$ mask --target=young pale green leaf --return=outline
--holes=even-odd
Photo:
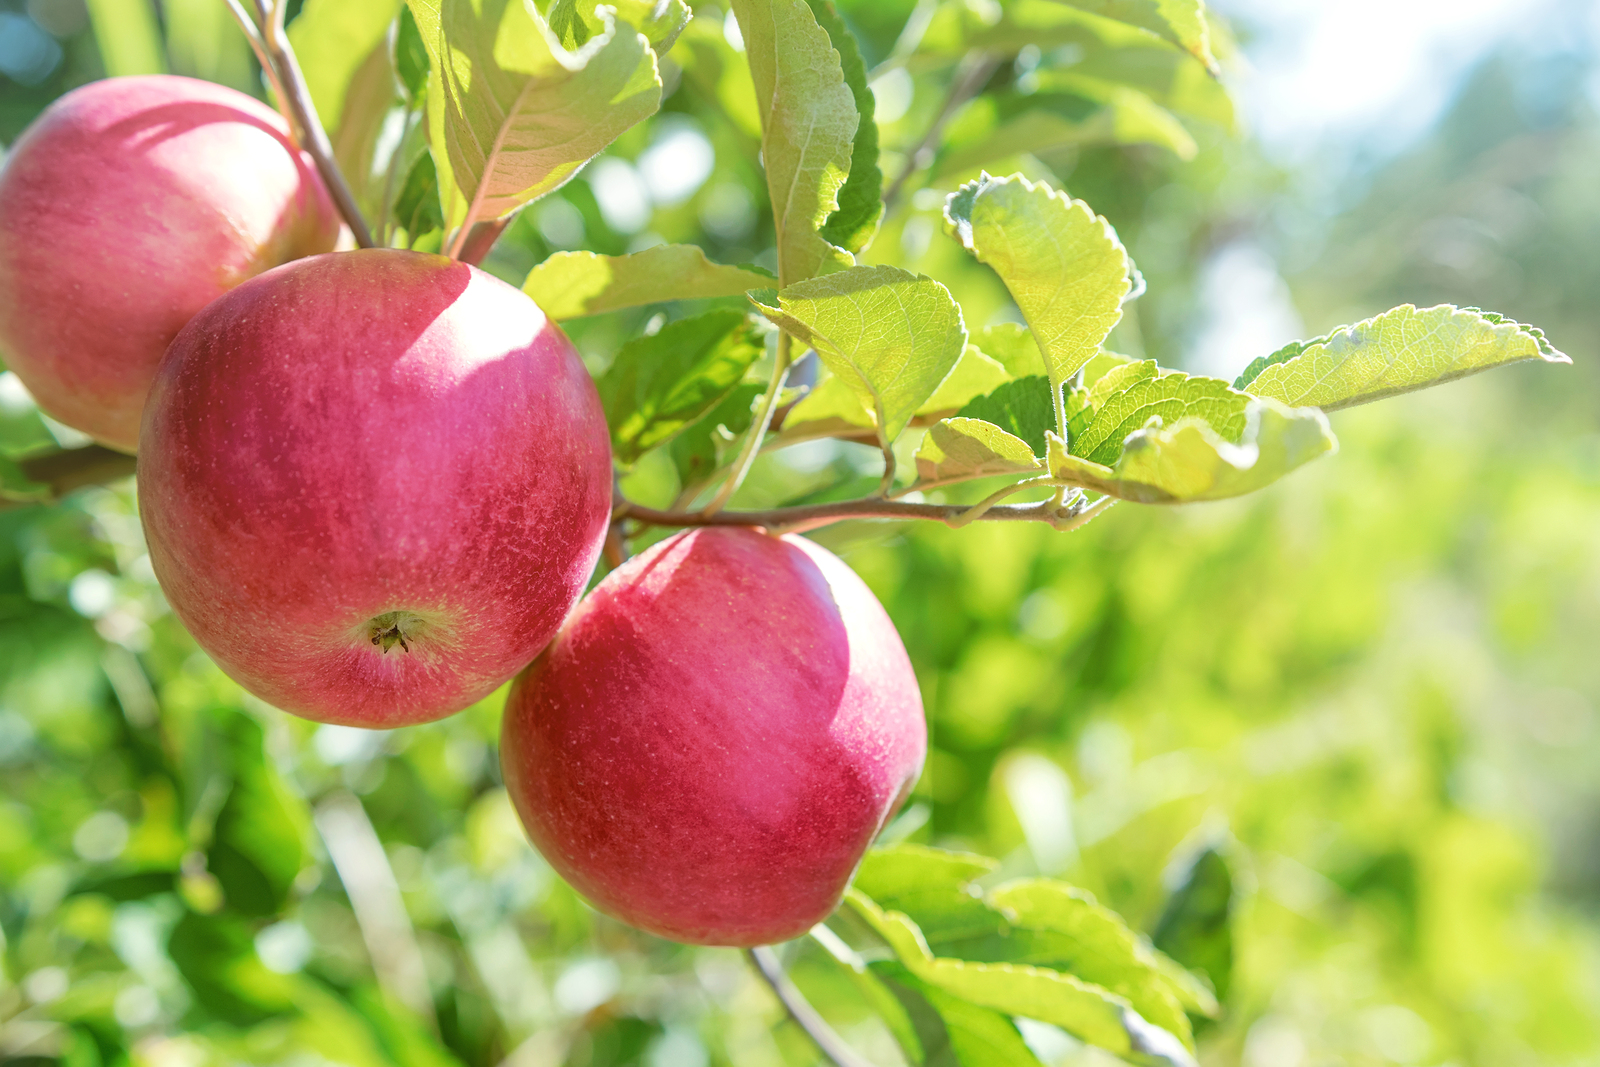
[[[383,174],[373,168],[377,143],[395,105],[400,102],[393,59],[387,40],[381,40],[371,50],[355,71],[345,91],[341,112],[336,116],[326,116],[329,122],[336,118],[331,140],[335,159],[344,174],[359,205],[365,209],[381,208]]]
[[[336,133],[341,123],[346,95],[357,72],[375,49],[387,52],[386,38],[389,28],[402,8],[403,0],[306,0],[301,12],[288,26],[287,33],[299,61],[317,113],[330,134]]]
[[[557,252],[531,271],[522,288],[553,319],[562,320],[671,300],[739,296],[751,288],[769,285],[774,279],[770,274],[754,266],[732,266],[712,263],[698,246],[667,244],[622,256],[608,256],[586,251]]]
[[[794,337],[816,349],[824,363],[871,407],[883,443],[893,441],[950,373],[966,347],[966,332],[960,310],[946,288],[935,280],[890,266],[858,267],[791,285],[780,292],[761,291],[750,294],[763,314]]]
[[[637,338],[623,345],[612,365],[597,383],[618,462],[629,466],[645,452],[661,445],[711,411],[739,385],[746,371],[763,351],[763,341],[746,315],[731,309],[667,323],[657,334]]]
[[[1233,959],[1232,925],[1233,893],[1232,873],[1224,856],[1216,848],[1206,848],[1199,852],[1189,866],[1180,884],[1169,899],[1152,937],[1155,946],[1182,966],[1207,976],[1219,1001],[1226,998],[1231,982]]]
[[[1081,1040],[1116,1054],[1155,1064],[1192,1067],[1194,1060],[1178,1038],[1143,1019],[1124,998],[1071,975],[1028,965],[976,963],[934,956],[917,925],[901,911],[886,912],[859,891],[851,889],[845,900],[889,945],[900,962],[920,981],[975,1005],[1058,1025]]]
[[[1477,309],[1440,305],[1423,310],[1405,304],[1371,319],[1342,328],[1323,338],[1292,344],[1251,364],[1235,383],[1236,388],[1293,405],[1310,405],[1335,410],[1446,382],[1501,365],[1527,360],[1569,364],[1571,359],[1551,346],[1540,330]]]
[[[1040,1062],[1025,1042],[1012,1019],[1003,1013],[978,1006],[920,980],[906,968],[890,960],[871,964],[871,977],[897,1001],[898,1013],[914,1031],[909,1040],[899,1033],[895,1033],[910,1062],[918,1067],[1041,1067]]]
[[[1099,904],[1091,894],[1059,881],[1035,878],[1015,881],[998,886],[988,894],[991,903],[1009,913],[1020,933],[1055,934],[1061,937],[1016,937],[1016,941],[1031,942],[1035,951],[1021,961],[1077,975],[1127,999],[1140,1016],[1174,1034],[1192,1049],[1192,1031],[1179,994],[1158,962],[1156,951],[1115,913]]]
[[[1195,377],[1176,372],[1161,374],[1154,360],[1123,365],[1100,379],[1087,392],[1088,407],[1069,416],[1069,444],[1071,453],[1109,467],[1122,455],[1124,440],[1156,416],[1167,426],[1189,417],[1205,422],[1225,441],[1237,443],[1245,431],[1245,413],[1252,397],[1234,390],[1222,379]]]
[[[1009,289],[1039,345],[1055,394],[1058,433],[1065,430],[1065,412],[1060,391],[1068,379],[1095,355],[1121,316],[1121,305],[1132,289],[1130,260],[1111,227],[1080,201],[1073,200],[1041,183],[1036,185],[1019,175],[997,179],[987,176],[963,186],[945,202],[947,226],[978,259],[992,267]]]
[[[918,484],[923,486],[1007,474],[1029,473],[1039,470],[1042,465],[1027,442],[991,423],[973,418],[955,417],[939,421],[929,429],[916,453]]]
[[[461,241],[472,222],[496,218],[559,187],[621,133],[657,110],[662,90],[655,57],[645,37],[628,26],[608,18],[605,31],[574,52],[564,47],[534,6],[513,0],[408,0],[434,70],[428,101],[430,138],[443,197],[447,226]]]
[[[828,218],[840,208],[839,193],[850,171],[854,140],[862,119],[827,31],[819,25],[806,0],[730,0],[742,35],[755,90],[762,131],[762,154],[777,235],[780,288],[828,271],[852,265],[850,253],[830,243],[820,232]]]
[[[1005,383],[984,396],[974,398],[957,413],[959,418],[980,420],[996,425],[1023,442],[1034,456],[1043,456],[1046,448],[1045,433],[1054,426],[1055,414],[1049,381],[1041,375],[1032,375]]]
[[[1056,0],[1072,7],[1147,30],[1187,51],[1214,73],[1219,69],[1211,52],[1204,0]]]
[[[820,233],[826,241],[853,254],[859,254],[867,248],[875,235],[884,210],[882,198],[882,174],[878,166],[879,145],[874,96],[868,84],[867,70],[854,36],[839,15],[832,0],[807,0],[818,23],[827,33],[840,58],[842,72],[859,114],[847,179],[838,192],[839,209],[828,217]]]
[[[641,31],[658,55],[665,53],[672,45],[687,24],[691,14],[684,0],[611,0],[610,4],[618,20]],[[598,12],[596,0],[541,0],[537,6],[544,11],[548,2],[547,18],[552,31],[565,46],[574,50],[582,47],[595,37],[607,32],[605,22]]]
[[[929,399],[917,410],[919,415],[958,411],[974,399],[987,394],[1009,381],[1011,376],[1003,365],[970,343],[964,350],[954,369]]]
[[[1002,364],[1013,379],[1034,375],[1047,376],[1047,370],[1037,342],[1028,327],[1022,323],[1005,322],[982,328],[974,337],[974,342],[982,351]]]
[[[668,450],[684,487],[700,486],[719,469],[723,451],[748,429],[753,420],[753,405],[765,391],[763,384],[740,384],[708,414],[688,427],[671,441]]]
[[[1141,503],[1180,503],[1221,499],[1246,494],[1270,484],[1299,466],[1337,447],[1325,416],[1316,408],[1290,408],[1275,401],[1258,399],[1246,404],[1244,429],[1237,443],[1227,441],[1205,421],[1188,418],[1166,427],[1159,416],[1126,438],[1116,464],[1108,466],[1071,454],[1060,436],[1048,434],[1048,466],[1054,477],[1097,492]]]
[[[905,914],[919,929],[927,942],[936,947],[946,941],[998,934],[1005,925],[1004,915],[988,905],[972,884],[973,880],[993,871],[998,864],[987,857],[908,844],[869,851],[853,882],[854,888],[872,899],[881,909]]]

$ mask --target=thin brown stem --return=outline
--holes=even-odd
[[[807,1035],[827,1059],[837,1067],[874,1067],[871,1063],[850,1048],[805,998],[786,973],[776,953],[769,947],[758,947],[747,950],[747,956],[757,971],[770,987],[791,1018]]]
[[[725,526],[747,526],[794,533],[848,519],[937,521],[956,528],[974,521],[1045,522],[1058,529],[1070,529],[1082,524],[1084,515],[1104,510],[1104,501],[1089,505],[1079,498],[1065,504],[1052,499],[1033,504],[1003,505],[986,501],[978,505],[922,503],[872,497],[837,502],[746,511],[663,511],[619,499],[613,511],[613,520],[625,519],[646,525],[673,527]],[[1059,483],[1044,481],[1023,488],[1045,487]]]
[[[974,52],[965,59],[948,93],[944,103],[923,137],[907,156],[903,169],[884,194],[885,218],[892,212],[907,183],[918,172],[932,163],[934,152],[948,122],[960,107],[982,90],[1001,62],[1000,58],[981,52]]]
[[[311,156],[324,183],[359,246],[363,248],[375,247],[371,232],[335,159],[332,146],[318,116],[302,71],[286,33],[284,19],[287,5],[285,0],[276,0],[271,11],[264,13],[262,35],[264,47],[282,85],[280,98],[287,104],[299,129],[302,145]],[[258,0],[258,8],[265,6]]]
[[[298,147],[299,141],[293,114],[287,109],[286,96],[282,84],[267,52],[265,45],[255,21],[238,0],[224,0],[243,34],[246,38],[272,90],[277,107],[289,130],[292,142]]]

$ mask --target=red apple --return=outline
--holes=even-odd
[[[801,935],[835,909],[864,852],[916,782],[926,750],[926,730],[916,678],[893,624],[865,584],[839,558],[809,541],[738,528],[706,528],[673,536],[615,570],[582,602],[549,648],[516,682],[507,703],[501,744],[505,784],[535,845],[562,875],[600,909],[639,928],[682,942],[742,946],[772,943]]]
[[[223,86],[171,75],[104,79],[68,93],[50,106],[15,142],[0,173],[0,358],[22,379],[45,412],[113,447],[131,451],[137,446],[142,405],[161,356],[176,333],[204,306],[241,282],[283,262],[334,248],[339,218],[309,158],[291,145],[283,119],[256,100]]]
[[[609,440],[597,392],[569,340],[524,293],[474,268],[439,256],[394,250],[366,250],[305,258],[248,281],[207,306],[175,339],[152,385],[140,442],[138,473],[140,510],[156,574],[178,618],[229,675],[270,704],[317,721],[388,728],[442,717],[483,698],[529,662],[550,639],[586,585],[608,524],[612,492]]]

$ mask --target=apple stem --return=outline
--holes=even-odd
[[[286,107],[292,117],[291,130],[297,127],[302,148],[311,156],[338,210],[350,228],[358,245],[363,248],[375,247],[371,231],[335,158],[331,144],[318,116],[302,71],[285,29],[286,0],[255,0],[260,26],[251,22],[244,11],[230,0],[230,7],[258,55],[282,107]]]
[[[805,998],[786,973],[779,958],[772,948],[763,946],[747,949],[747,955],[757,971],[768,984],[793,1021],[802,1029],[827,1059],[837,1067],[874,1067],[871,1063],[852,1050]]]
[[[1017,487],[1011,487],[978,504],[937,504],[871,497],[822,504],[747,511],[667,511],[649,508],[619,497],[613,512],[613,521],[629,519],[641,524],[671,527],[718,526],[745,526],[765,528],[773,532],[800,532],[848,519],[932,520],[957,528],[974,521],[998,521],[1045,522],[1059,530],[1077,529],[1116,501],[1108,496],[1089,504],[1081,494],[1063,502],[1054,498],[1032,504],[1005,505],[993,502],[999,497],[1023,489],[1060,486],[1054,480],[1042,479]]]

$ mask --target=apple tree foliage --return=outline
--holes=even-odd
[[[1002,515],[1011,495],[1044,502],[1049,525],[1078,526],[1114,501],[1175,505],[1251,494],[1337,447],[1326,413],[1520,361],[1565,362],[1539,330],[1475,308],[1402,306],[1258,358],[1233,382],[1188,374],[1120,353],[1112,337],[1146,283],[1108,219],[1023,155],[1085,146],[1193,158],[1198,130],[1232,126],[1209,14],[1198,0],[1017,0],[896,4],[822,0],[626,1],[597,7],[563,0],[304,0],[288,29],[339,162],[380,242],[463,255],[478,235],[501,236],[486,266],[511,276],[592,355],[624,489],[686,522],[706,506],[757,512],[769,526],[804,521],[792,508],[942,504],[952,527]],[[525,851],[483,754],[495,726],[492,705],[405,736],[368,738],[269,720],[176,635],[150,629],[161,605],[139,573],[127,499],[101,491],[17,530],[4,565],[12,599],[57,602],[12,626],[9,702],[43,701],[67,709],[59,719],[0,734],[7,756],[46,744],[72,756],[91,788],[74,791],[32,763],[7,786],[6,861],[4,1055],[67,1063],[285,1062],[308,1054],[345,1064],[557,1063],[588,1048],[589,1062],[667,1062],[671,1048],[705,1049],[684,1030],[683,958],[596,920]],[[1221,838],[1190,854],[1145,934],[1079,887],[968,853],[893,842],[871,853],[806,963],[831,1012],[864,1014],[908,1064],[1037,1064],[1057,1037],[1137,1063],[1186,1064],[1229,1001],[1235,871]],[[711,131],[723,203],[704,203],[698,241],[627,240],[595,195],[602,155],[684,115]],[[254,83],[225,22],[187,0],[165,5],[165,31],[141,5],[91,5],[106,69],[164,62]],[[48,441],[38,417],[9,427],[0,493],[16,505],[50,501],[64,489],[29,450]],[[747,475],[773,453],[824,440],[882,459],[832,483]],[[944,276],[914,272],[873,248],[915,199]],[[879,126],[874,88],[900,79],[933,96],[917,135]],[[652,1021],[610,1010],[617,988],[655,970],[675,974]],[[546,983],[519,929],[535,896],[543,949],[570,957],[558,982]],[[92,632],[80,623],[102,582],[120,608]],[[700,968],[708,988],[734,981],[715,959]],[[736,1029],[743,1002],[715,1006],[719,1026]],[[623,537],[652,534],[622,509]],[[1027,810],[1014,814],[1040,861]]]

